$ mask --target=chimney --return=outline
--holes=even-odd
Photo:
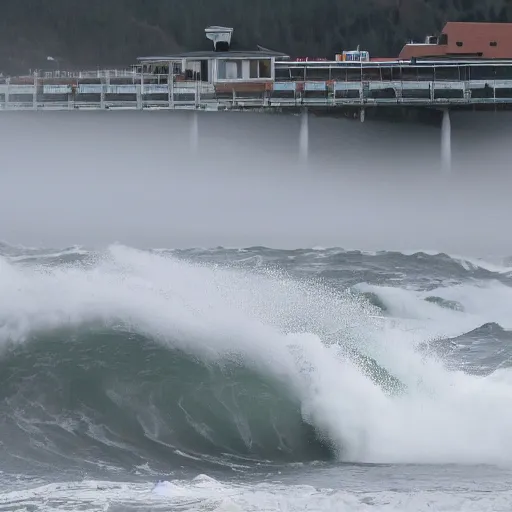
[[[205,30],[206,37],[212,41],[214,46],[214,51],[229,51],[231,43],[231,39],[233,31],[233,28],[230,28],[218,26],[209,26]]]

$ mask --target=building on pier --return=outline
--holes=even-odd
[[[439,35],[427,36],[424,43],[409,43],[405,45],[399,55],[400,60],[436,58],[467,59],[512,59],[512,23],[459,22],[447,22]]]
[[[140,57],[135,69],[139,74],[158,77],[158,84],[170,82],[180,101],[189,98],[190,84],[196,84],[209,99],[241,101],[258,97],[262,106],[266,100],[273,102],[291,102],[317,101],[329,104],[338,101],[360,101],[387,100],[398,101],[417,100],[426,103],[441,99],[459,101],[471,99],[494,99],[501,97],[512,97],[512,88],[509,82],[512,78],[512,24],[494,23],[446,23],[440,35],[427,37],[424,44],[406,44],[397,58],[371,58],[365,50],[343,51],[332,60],[303,58],[292,60],[286,54],[261,47],[248,51],[239,50],[232,43],[233,28],[213,26],[205,29],[206,37],[213,42],[213,49],[158,57]]]
[[[168,75],[177,87],[184,86],[185,82],[196,82],[212,85],[217,93],[224,92],[264,91],[270,89],[275,79],[275,64],[276,60],[284,61],[290,57],[284,53],[275,51],[259,46],[251,50],[238,49],[232,42],[233,28],[212,26],[205,29],[206,37],[213,42],[213,49],[206,51],[196,51],[164,56],[139,57],[136,71],[143,74]]]
[[[208,27],[205,31],[209,49],[164,56],[140,57],[131,69],[68,73],[60,70],[54,74],[0,79],[0,109],[40,108],[163,108],[224,109],[257,108],[288,109],[308,107],[327,110],[347,108],[394,107],[472,108],[476,106],[512,106],[512,51],[505,28],[512,33],[512,24],[449,24],[439,36],[429,36],[424,45],[406,45],[400,57],[383,59],[371,58],[365,50],[345,51],[331,60],[302,58],[291,60],[287,54],[259,46],[252,50],[239,49],[232,41],[233,29],[225,27]],[[454,55],[453,48],[470,49],[470,55]],[[485,54],[482,44],[487,43],[494,53]],[[477,42],[470,39],[472,32],[477,35]],[[402,58],[405,52],[410,52],[410,58]],[[460,38],[463,46],[456,45]]]

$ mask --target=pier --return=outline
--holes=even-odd
[[[189,110],[193,111],[248,110],[301,113],[300,146],[301,160],[308,160],[308,112],[347,116],[362,122],[379,110],[388,112],[425,111],[439,117],[442,133],[442,162],[445,169],[450,168],[450,111],[454,109],[506,109],[512,105],[512,35],[512,24],[472,24],[448,23],[440,36],[428,36],[424,44],[407,44],[396,59],[370,59],[368,52],[356,50],[337,55],[334,60],[291,59],[288,55],[259,46],[254,50],[235,50],[230,43],[234,29],[216,26],[205,29],[206,36],[213,44],[213,50],[189,52],[165,56],[139,57],[131,69],[117,70],[36,72],[28,76],[0,78],[0,111],[91,110]],[[190,125],[190,145],[197,148],[198,118],[193,113]],[[478,32],[478,39],[471,40],[471,32]],[[500,29],[492,33],[493,25],[499,25]],[[482,41],[486,38],[490,39],[487,47]]]
[[[123,70],[88,72],[62,72],[35,74],[31,76],[0,78],[0,110],[19,110],[130,109],[134,110],[165,109],[230,110],[253,109],[279,111],[306,108],[324,110],[349,107],[357,109],[357,117],[364,121],[364,112],[360,115],[361,109],[376,107],[416,107],[441,109],[482,107],[503,108],[512,103],[512,59],[500,61],[428,61],[404,62],[400,61],[348,63],[344,62],[309,62],[275,61],[272,79],[252,83],[242,79],[225,80],[214,82],[181,79],[179,75]]]

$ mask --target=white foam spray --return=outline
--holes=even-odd
[[[100,320],[112,325],[118,323],[171,347],[177,347],[209,360],[236,356],[258,369],[283,379],[301,400],[304,417],[332,440],[344,460],[370,462],[409,462],[512,463],[512,381],[504,376],[483,378],[447,370],[441,362],[420,354],[415,346],[429,335],[428,330],[412,331],[398,323],[389,324],[376,319],[374,309],[351,294],[336,292],[321,284],[297,282],[275,272],[250,273],[246,271],[188,263],[165,256],[113,245],[93,266],[29,267],[0,260],[0,344],[24,342],[32,332]],[[407,393],[390,397],[357,367],[339,354],[339,343],[350,344],[373,358],[407,386]]]

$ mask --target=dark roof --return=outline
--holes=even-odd
[[[177,53],[176,54],[159,56],[140,57],[136,60],[143,61],[166,61],[186,59],[194,60],[194,59],[227,58],[231,57],[236,59],[266,57],[289,57],[284,53],[262,48],[257,50],[239,50],[223,51],[217,52],[212,50],[206,51],[197,51]]]

